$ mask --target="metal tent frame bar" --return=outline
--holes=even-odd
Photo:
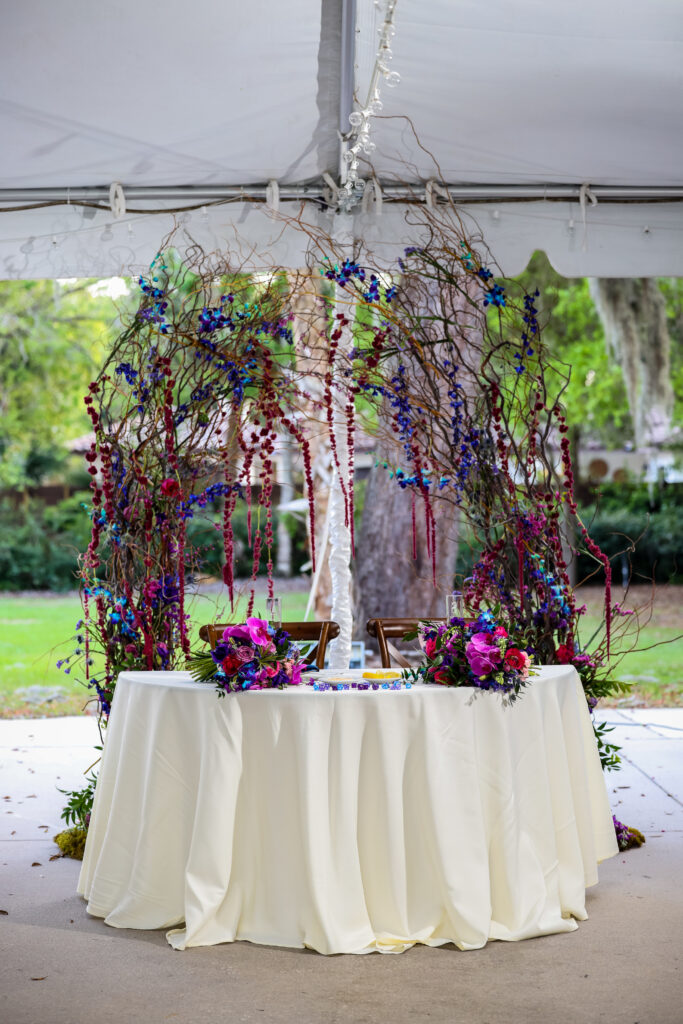
[[[132,204],[179,203],[197,207],[235,202],[268,202],[270,185],[266,184],[249,185],[161,186],[122,186],[127,208]],[[484,203],[559,201],[580,201],[583,184],[449,184],[441,186],[456,204]],[[87,205],[110,210],[110,185],[80,187],[0,188],[0,213],[3,206],[39,207],[45,205]],[[624,203],[683,202],[683,186],[591,185],[589,190],[599,203]],[[279,185],[279,202],[314,202],[334,208],[334,200],[329,193],[329,186],[322,180],[302,185]],[[427,201],[426,183],[402,184],[379,182],[383,200],[389,203],[414,203]],[[434,195],[434,201],[443,201]],[[154,212],[141,209],[136,212]]]

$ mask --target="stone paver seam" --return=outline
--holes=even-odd
[[[624,722],[620,722],[600,719],[604,724],[619,728],[638,727],[655,730],[662,729],[683,733],[683,728],[662,723],[650,722],[640,722],[628,719]]]
[[[649,775],[626,755],[622,751],[619,756],[640,773],[659,789],[668,797],[674,801],[678,806],[683,808],[683,801],[679,800],[676,796],[668,791],[653,777]]]

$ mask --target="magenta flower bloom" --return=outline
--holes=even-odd
[[[223,633],[222,639],[227,641],[231,638],[238,640],[242,640],[249,641],[251,638],[249,631],[246,626],[240,625],[227,626]]]
[[[498,647],[490,643],[490,635],[482,632],[473,635],[466,647],[465,651],[471,670],[475,676],[487,676],[497,669],[502,659],[502,655]]]
[[[245,663],[253,660],[255,653],[252,647],[246,645],[242,645],[237,647],[234,651],[235,656],[239,659],[240,662]]]
[[[166,478],[161,482],[160,489],[162,494],[166,497],[173,498],[177,498],[181,496],[181,489],[179,484],[174,478]]]
[[[254,644],[265,647],[270,649],[274,649],[268,629],[268,621],[251,617],[246,620],[246,627],[249,637]]]

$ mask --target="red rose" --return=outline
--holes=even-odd
[[[242,663],[241,659],[236,654],[232,653],[224,658],[221,664],[221,667],[226,674],[226,675],[230,675],[237,671],[241,667]]]
[[[573,648],[566,644],[562,644],[557,649],[556,654],[558,662],[562,664],[568,664],[572,662],[574,655]]]
[[[527,654],[516,648],[510,648],[505,655],[504,662],[507,669],[520,672],[526,668],[530,659]]]
[[[179,483],[174,478],[165,478],[161,483],[160,490],[163,495],[170,498],[176,498],[180,496],[181,491]]]

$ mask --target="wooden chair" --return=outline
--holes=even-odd
[[[318,645],[314,648],[316,667],[321,670],[324,666],[326,650],[329,641],[337,637],[340,631],[340,627],[338,623],[332,620],[324,620],[308,622],[282,622],[282,628],[289,634],[292,641],[315,641]],[[205,624],[200,628],[199,635],[202,640],[210,644],[213,650],[221,638],[223,632],[228,625],[234,625],[234,623]],[[307,655],[310,661],[313,650]]]
[[[408,632],[416,628],[423,619],[415,618],[374,618],[368,620],[366,627],[368,634],[372,637],[377,639],[383,668],[391,667],[393,658],[395,663],[401,667],[411,667],[411,663],[390,642],[389,638],[400,639]],[[445,622],[446,618],[429,618],[430,622],[440,623]]]

